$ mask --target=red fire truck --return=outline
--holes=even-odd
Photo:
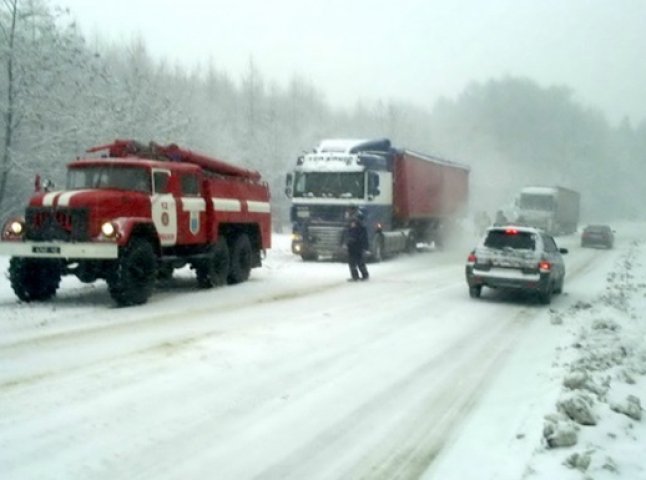
[[[158,278],[170,277],[174,269],[189,265],[196,273],[198,285],[203,288],[242,282],[248,279],[251,268],[261,266],[261,255],[271,244],[270,190],[258,172],[241,168],[175,145],[144,144],[133,140],[117,140],[112,143],[87,150],[97,155],[78,159],[68,164],[67,183],[65,190],[44,189],[36,180],[36,191],[30,200],[24,216],[8,221],[3,228],[0,254],[10,255],[9,278],[14,292],[22,301],[40,301],[49,299],[55,295],[63,275],[72,274],[88,284],[102,278],[107,282],[110,295],[121,306],[146,303]]]

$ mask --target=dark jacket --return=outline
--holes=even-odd
[[[360,219],[355,218],[351,220],[346,228],[344,236],[344,241],[348,249],[348,253],[358,253],[369,250],[369,245],[367,232],[366,228]]]

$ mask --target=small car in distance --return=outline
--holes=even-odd
[[[588,225],[583,230],[581,236],[581,247],[594,246],[599,246],[611,249],[614,245],[614,231],[607,225]]]
[[[569,251],[564,248],[558,248],[553,237],[535,228],[510,225],[508,226],[495,226],[488,228],[483,237],[473,251],[469,254],[466,265],[466,276],[470,297],[479,298],[483,287],[498,289],[511,289],[535,292],[542,304],[550,304],[553,293],[559,293],[563,291],[565,276],[565,266],[562,256]]]

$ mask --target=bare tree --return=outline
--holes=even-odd
[[[15,116],[15,92],[14,69],[15,42],[17,18],[18,14],[18,0],[3,0],[3,10],[0,14],[0,34],[5,41],[6,48],[0,54],[4,64],[5,70],[5,97],[3,109],[4,130],[3,134],[2,151],[0,155],[0,206],[1,206],[5,195],[7,182],[11,165],[11,156],[12,142],[17,122]]]
[[[32,177],[36,171],[62,157],[69,155],[70,145],[74,145],[78,127],[91,123],[91,118],[79,118],[85,96],[89,93],[88,84],[101,76],[100,72],[92,66],[93,56],[88,53],[83,40],[73,23],[64,24],[66,12],[59,9],[50,9],[43,0],[3,0],[0,4],[0,59],[4,72],[0,80],[0,90],[2,97],[0,102],[2,145],[0,155],[0,206],[5,207],[7,202],[21,203],[15,196],[22,188],[16,184],[26,185],[30,182],[15,182],[10,179],[15,175],[22,180]]]

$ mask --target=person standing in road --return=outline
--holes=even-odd
[[[365,253],[369,248],[367,230],[364,224],[364,214],[358,209],[350,218],[345,233],[345,243],[347,247],[348,261],[351,277],[348,281],[356,281],[360,279],[364,281],[369,279],[369,275],[365,261]]]

